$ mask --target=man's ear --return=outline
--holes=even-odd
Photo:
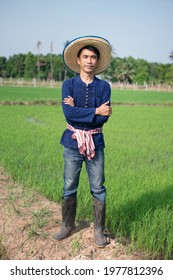
[[[80,59],[81,58],[77,57],[77,62],[79,66],[80,64]]]

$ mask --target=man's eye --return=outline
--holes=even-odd
[[[98,59],[96,58],[98,57],[94,55],[92,56],[83,55],[83,59],[88,59],[89,57],[94,60]]]

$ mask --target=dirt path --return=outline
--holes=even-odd
[[[142,254],[131,252],[128,246],[124,246],[115,239],[110,239],[110,244],[101,249],[95,247],[93,243],[93,225],[77,225],[76,233],[64,240],[59,242],[53,241],[52,236],[60,227],[61,223],[61,206],[53,202],[51,202],[40,195],[21,186],[14,183],[10,177],[1,168],[0,171],[0,244],[0,259],[21,260],[68,260],[72,259],[95,260],[103,260],[118,259],[122,260],[139,259],[143,259]]]

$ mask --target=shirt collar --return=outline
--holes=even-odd
[[[80,76],[79,74],[76,78],[76,79],[79,85],[80,83],[81,86],[85,86],[85,88],[87,84],[82,81],[80,77]],[[93,82],[89,84],[88,83],[88,87],[93,87],[98,79],[98,78],[94,76]]]

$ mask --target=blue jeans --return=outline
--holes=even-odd
[[[97,150],[94,158],[90,160],[85,156],[80,154],[78,150],[70,148],[64,147],[64,185],[63,198],[65,199],[70,197],[74,195],[76,195],[78,186],[79,184],[80,173],[82,168],[82,163],[85,162],[86,168],[86,170],[88,174],[90,187],[90,191],[93,196],[93,197],[102,202],[106,201],[105,200],[106,194],[106,190],[103,184],[104,184],[105,179],[104,172],[104,150]]]

